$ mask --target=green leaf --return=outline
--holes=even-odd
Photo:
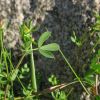
[[[100,74],[100,60],[99,62],[100,56],[100,50],[98,50],[98,52],[94,58],[93,57],[90,67],[91,65],[91,69],[93,69],[96,73]]]
[[[51,36],[51,33],[49,32],[44,32],[40,37],[38,41],[38,47],[41,47],[46,40]]]
[[[73,30],[73,36],[75,40],[77,39],[76,34]]]
[[[80,40],[78,40],[77,42],[76,40],[76,44],[77,46],[81,46],[82,44]]]
[[[7,77],[7,74],[5,72],[1,72],[3,73],[0,73],[0,77],[4,77],[2,78]]]
[[[0,90],[0,95],[4,95],[5,93],[5,91]]]
[[[71,41],[75,43],[76,42],[75,38],[71,36]]]
[[[55,75],[51,75],[48,79],[49,82],[53,85],[57,85],[58,83],[57,77]]]
[[[0,62],[0,68],[3,67],[4,64],[1,64]]]
[[[10,81],[14,81],[16,79],[19,69],[16,69],[12,71],[9,75],[9,79]]]
[[[24,32],[27,33],[31,32],[30,31],[30,30],[24,23],[23,29],[24,27]]]
[[[93,69],[88,69],[90,70],[85,73],[85,77],[92,76],[94,76],[95,72]]]
[[[94,85],[95,83],[95,78],[91,75],[92,76],[87,76],[84,78],[87,83],[91,85]]]
[[[100,74],[100,64],[96,64],[96,65],[90,67],[97,73]]]
[[[98,96],[95,96],[95,100],[100,100],[100,95],[96,95]]]
[[[54,58],[54,55],[49,51],[41,50],[40,48],[39,52],[44,56],[48,58]]]
[[[4,80],[5,79],[0,79],[0,84],[5,85],[3,84],[7,84],[7,80],[6,79]]]
[[[39,48],[42,50],[51,51],[58,51],[60,48],[58,44],[56,43],[50,43],[52,44],[45,45]]]

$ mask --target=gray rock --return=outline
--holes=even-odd
[[[32,18],[33,20],[34,25],[40,25],[41,27],[40,31],[42,32],[45,28],[46,26],[51,32],[52,30],[53,36],[56,40],[60,34],[60,36],[59,41],[57,42],[61,42],[61,41],[66,39],[68,34],[71,34],[73,30],[74,31],[77,32],[79,35],[83,33],[81,32],[88,28],[86,27],[89,26],[91,22],[92,23],[93,14],[91,13],[95,10],[99,10],[99,6],[100,1],[96,0],[95,1],[87,0],[51,0],[24,0],[22,1],[18,0],[0,0],[0,19],[2,20],[6,19],[6,21],[10,23],[11,28],[9,29],[14,29],[16,28],[16,24],[19,25],[21,24],[24,19],[28,17],[28,18]],[[65,42],[64,40],[62,44],[65,46]]]

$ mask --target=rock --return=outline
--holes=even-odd
[[[64,40],[62,44],[65,46],[65,42],[67,38],[67,35],[72,33],[72,31],[78,32],[77,33],[78,35],[82,34],[82,31],[87,30],[87,26],[88,26],[92,23],[93,13],[94,10],[97,11],[95,10],[99,11],[99,6],[100,1],[96,0],[95,1],[87,0],[51,0],[22,0],[24,1],[16,0],[18,1],[12,0],[0,0],[0,19],[2,20],[6,19],[11,25],[10,24],[11,28],[9,28],[14,30],[16,27],[16,23],[17,25],[17,26],[21,24],[25,18],[32,18],[33,20],[34,25],[35,25],[39,24],[37,25],[41,26],[40,31],[43,32],[43,29],[44,31],[46,26],[53,34],[53,36],[55,39],[56,40],[60,34],[61,37],[57,40],[60,40],[57,42],[61,42],[62,40],[63,39]],[[64,39],[62,38],[66,38]]]

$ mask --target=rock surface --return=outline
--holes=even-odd
[[[12,0],[0,0],[0,20],[6,20],[6,22],[10,23],[10,29],[16,30],[18,29],[18,25],[20,25],[25,18],[32,18],[33,20],[34,25],[40,25],[41,27],[39,31],[43,32],[46,29],[44,28],[48,28],[48,30],[52,31],[53,35],[54,38],[59,40],[58,42],[63,42],[60,44],[65,45],[67,37],[67,36],[72,34],[72,30],[73,31],[77,32],[78,35],[81,35],[84,30],[87,30],[90,24],[94,21],[93,16],[93,11],[99,11],[99,6],[100,1],[98,0],[92,0],[94,1],[88,0],[51,0],[22,0],[24,1],[16,0],[18,1]],[[59,36],[59,39],[58,38]],[[16,42],[16,39],[15,40]]]

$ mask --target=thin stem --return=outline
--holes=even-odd
[[[95,82],[96,90],[96,95],[98,95],[98,75],[96,75],[96,84]]]
[[[30,57],[31,55],[31,75],[32,87],[34,92],[37,92],[37,87],[36,80],[35,67],[34,60],[33,53],[32,51]],[[32,48],[32,43],[31,45],[31,50]]]
[[[26,50],[26,52],[32,52],[38,50],[39,48],[32,49],[32,47],[30,50]]]
[[[67,95],[67,97],[70,95],[73,90],[73,88],[71,88],[71,89]]]
[[[18,63],[16,67],[16,69],[19,68],[19,67],[23,60],[26,55],[26,52],[21,58]]]
[[[17,77],[17,78],[21,85],[24,90],[26,91],[26,89],[18,76]]]
[[[9,73],[8,68],[7,60],[8,52],[5,50],[3,50],[3,54],[5,63],[7,73],[7,77]]]
[[[71,70],[78,80],[82,86],[84,90],[85,90],[87,94],[90,94],[86,88],[85,87],[78,75],[76,73],[71,65],[67,59],[64,55],[62,51],[60,49],[59,51],[64,59],[66,63],[67,63]]]
[[[3,46],[3,30],[0,26],[0,49],[1,47],[0,52],[0,62],[2,62],[3,50],[4,49]]]
[[[29,51],[35,51],[39,49],[40,48],[34,48],[36,49],[26,50]]]
[[[3,48],[3,29],[0,28],[0,46],[2,50]]]
[[[56,90],[60,90],[64,88],[74,84],[80,82],[78,81],[74,81],[69,83],[64,83],[62,87],[61,85],[63,84],[57,85],[56,85],[52,87],[45,89],[39,93],[38,94],[38,95],[42,95],[45,94],[50,93]],[[51,88],[52,88],[52,89],[51,90]]]
[[[5,91],[4,100],[8,100],[6,98],[8,89],[8,85],[7,84]]]

